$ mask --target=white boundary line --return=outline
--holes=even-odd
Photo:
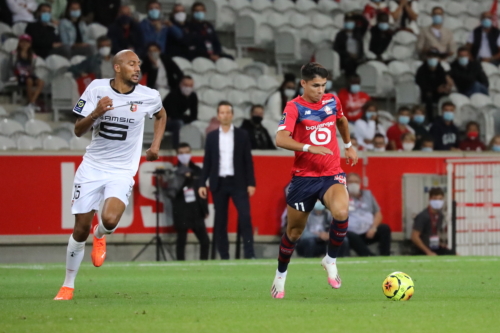
[[[126,267],[178,267],[209,266],[272,266],[277,265],[276,260],[253,260],[251,261],[222,261],[204,262],[200,261],[190,262],[173,262],[163,263],[149,262],[145,263],[111,262],[101,267],[117,268]],[[340,265],[361,264],[368,264],[372,263],[377,264],[408,263],[419,263],[442,262],[450,263],[461,262],[475,262],[479,261],[483,262],[500,261],[498,257],[489,258],[485,257],[477,258],[449,258],[437,259],[406,259],[402,258],[398,260],[394,259],[372,260],[357,260],[339,261]],[[30,265],[4,264],[0,264],[0,269],[24,269],[33,270],[56,269],[64,268],[65,264],[36,264]],[[320,265],[320,260],[297,260],[291,261],[291,265]]]

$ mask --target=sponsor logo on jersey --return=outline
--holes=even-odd
[[[128,103],[132,104],[136,104],[141,105],[144,103],[141,101],[131,101]]]
[[[138,105],[136,104],[131,104],[130,109],[131,112],[136,112],[138,108]]]
[[[81,113],[86,103],[86,101],[82,99],[79,99],[79,100],[76,104],[74,108],[74,111],[80,113]]]
[[[334,178],[335,181],[337,181],[342,184],[346,185],[346,177],[341,175],[336,175]]]
[[[322,101],[322,103],[323,105],[329,103],[329,102],[333,102],[334,101],[333,97],[332,99]]]
[[[279,125],[284,125],[286,120],[287,113],[286,112],[282,114],[281,121],[280,119]]]
[[[331,115],[333,113],[332,109],[328,106],[326,106],[325,105],[324,110],[326,113],[327,114]]]
[[[335,124],[335,122],[333,121],[329,121],[331,122],[322,123],[318,125],[314,126],[305,126],[306,130],[310,130],[314,131],[320,128],[334,126]]]
[[[325,145],[331,142],[332,134],[329,128],[319,128],[310,133],[310,141],[315,145]]]
[[[100,118],[105,121],[112,121],[119,122],[130,123],[134,123],[134,119],[130,118],[121,117],[111,116],[101,116]]]

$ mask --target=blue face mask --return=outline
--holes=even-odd
[[[361,88],[359,84],[352,84],[350,87],[350,89],[351,93],[356,94],[360,92]]]
[[[491,28],[492,24],[492,20],[488,18],[483,18],[485,19],[482,19],[481,23],[483,28]]]
[[[71,10],[70,12],[70,16],[73,18],[79,18],[81,15],[81,10]]]
[[[492,150],[496,152],[500,152],[500,145],[493,145],[492,148]]]
[[[439,25],[443,23],[443,16],[441,15],[433,15],[432,18],[433,24],[438,25]]]
[[[41,13],[40,18],[41,22],[48,23],[51,21],[51,13],[49,12],[43,12],[45,13]]]
[[[467,66],[469,62],[469,58],[467,57],[460,57],[459,56],[458,61],[460,65],[465,67],[466,66]]]
[[[325,206],[319,201],[318,201],[315,203],[314,210],[323,211],[325,208]]]
[[[198,12],[194,12],[193,15],[194,19],[198,20],[199,21],[203,21],[205,18],[205,12],[201,11],[196,11]]]
[[[455,112],[450,111],[446,111],[444,112],[443,113],[443,119],[447,121],[453,121],[453,120],[455,117]]]
[[[377,115],[377,112],[369,111],[368,111],[365,113],[366,117],[367,120],[371,120],[371,118],[375,115]]]
[[[429,58],[428,60],[427,58],[427,63],[429,67],[435,67],[437,66],[439,61],[438,58]]]
[[[423,115],[418,114],[413,116],[413,121],[418,124],[420,124],[424,123],[425,119],[425,116]]]
[[[382,22],[378,23],[378,28],[382,31],[386,31],[388,30],[390,26],[389,27],[389,23],[385,22]]]
[[[407,125],[409,123],[410,119],[410,117],[409,116],[401,115],[398,118],[398,122],[403,125]]]
[[[355,26],[355,22],[353,21],[348,21],[344,23],[344,28],[347,30],[353,30]]]
[[[420,150],[423,152],[432,152],[433,150],[433,148],[429,147],[424,147]]]
[[[331,80],[329,80],[326,82],[325,91],[328,91],[332,89],[333,84]]]
[[[148,12],[149,17],[154,20],[156,20],[160,18],[160,10],[158,9],[150,9]]]

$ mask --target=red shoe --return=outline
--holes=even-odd
[[[73,297],[74,288],[71,288],[63,286],[59,291],[54,300],[71,300]]]
[[[106,256],[106,243],[105,236],[104,236],[100,239],[94,236],[93,239],[93,247],[91,255],[92,262],[95,267],[100,267],[104,263]],[[94,228],[94,233],[98,226],[97,224]]]

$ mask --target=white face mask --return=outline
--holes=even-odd
[[[415,144],[412,142],[406,142],[402,144],[404,152],[405,151],[412,151],[414,148]]]
[[[285,89],[284,91],[284,95],[289,99],[291,99],[295,94],[295,90],[293,89]]]
[[[98,50],[100,55],[104,57],[105,57],[109,56],[111,51],[111,47],[109,47],[105,46],[107,47],[102,47]]]
[[[348,185],[348,191],[350,195],[354,196],[358,196],[360,193],[360,184],[358,183],[351,183],[349,184]]]
[[[186,18],[186,16],[187,16],[185,12],[179,12],[175,14],[174,13],[174,18],[177,22],[181,23],[185,22]]]
[[[190,96],[193,92],[193,88],[191,87],[185,86],[181,86],[180,89],[182,94],[187,97],[188,96]]]
[[[444,200],[430,200],[430,203],[429,201],[431,208],[432,208],[436,210],[440,210],[442,209],[444,204]]]
[[[177,157],[180,163],[186,165],[188,164],[191,159],[191,154],[178,154]]]

